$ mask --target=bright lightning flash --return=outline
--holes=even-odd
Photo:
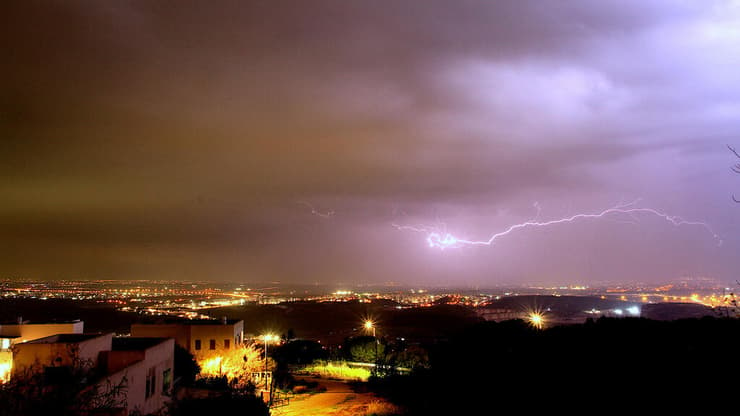
[[[545,227],[574,222],[583,219],[596,219],[619,215],[624,216],[629,216],[632,220],[637,221],[637,214],[646,214],[661,218],[675,226],[698,226],[703,228],[712,235],[719,245],[723,244],[720,236],[715,233],[707,223],[698,221],[688,221],[678,216],[669,215],[652,208],[645,208],[635,207],[639,200],[609,208],[597,213],[582,213],[563,218],[546,221],[532,220],[512,225],[500,232],[494,234],[484,240],[474,240],[459,238],[437,226],[415,226],[391,224],[399,230],[407,230],[426,234],[426,241],[429,247],[443,250],[449,248],[458,248],[469,245],[492,245],[496,240],[521,229]],[[539,206],[537,206],[539,217]]]

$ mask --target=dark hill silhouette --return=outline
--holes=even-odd
[[[638,306],[641,304],[634,302],[627,302],[612,298],[603,299],[595,296],[557,296],[535,295],[517,296],[503,297],[480,306],[480,308],[492,308],[511,309],[517,311],[528,310],[536,308],[542,310],[550,308],[554,312],[565,315],[577,313],[594,309],[599,310],[603,310],[617,308],[627,308],[633,306]]]
[[[692,303],[658,303],[656,304],[647,304],[642,307],[642,316],[650,319],[659,320],[671,320],[693,318],[701,318],[707,316],[717,316],[717,313],[711,308],[700,304]]]
[[[540,331],[522,321],[486,322],[463,329],[449,341],[438,344],[430,353],[431,369],[407,377],[399,376],[374,382],[377,391],[409,409],[409,414],[493,414],[495,409],[518,409],[525,413],[544,411],[551,413],[558,411],[600,413],[607,408],[609,412],[639,407],[641,413],[681,409],[687,406],[710,406],[733,397],[736,383],[721,381],[725,375],[734,375],[733,364],[740,335],[740,320],[708,318],[665,322],[636,318],[611,319],[603,318],[580,325],[563,326]]]
[[[296,337],[309,339],[320,340],[325,344],[340,344],[347,336],[367,335],[362,326],[365,319],[370,318],[376,322],[377,336],[387,338],[403,337],[411,341],[424,342],[448,335],[462,326],[470,325],[480,321],[472,308],[455,305],[441,305],[423,308],[397,309],[394,301],[384,302],[360,303],[355,301],[335,303],[331,302],[294,302],[277,305],[245,305],[237,307],[218,308],[208,311],[214,317],[226,316],[245,320],[245,332],[256,334],[267,332],[282,334],[292,329]]]

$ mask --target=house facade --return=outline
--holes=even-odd
[[[172,391],[174,364],[174,340],[169,338],[113,338],[113,334],[58,334],[13,345],[13,358],[12,377],[21,380],[35,380],[51,389],[55,388],[55,384],[68,379],[71,374],[86,374],[87,386],[82,392],[92,389],[103,394],[114,392],[114,408],[115,414],[127,415],[133,412],[144,415],[158,412],[165,408],[170,399]],[[116,390],[117,386],[124,387]]]
[[[132,324],[131,329],[131,335],[135,337],[167,337],[174,338],[177,344],[188,350],[200,361],[221,354],[242,344],[244,340],[244,320],[232,320],[224,318],[220,320],[195,320],[180,322],[153,324]]]
[[[61,333],[76,334],[81,334],[84,329],[84,322],[79,320],[56,322],[32,322],[20,319],[17,321],[0,323],[0,383],[7,382],[10,378],[13,366],[13,356],[11,347],[16,344],[49,336]]]

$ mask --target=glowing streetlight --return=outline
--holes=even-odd
[[[530,313],[529,318],[528,316],[529,323],[533,326],[538,329],[542,329],[544,325],[544,318],[542,314],[541,313],[533,312],[534,313]]]
[[[364,328],[369,331],[372,330],[373,336],[374,337],[376,337],[376,329],[374,324],[373,321],[369,320],[366,320],[364,323]]]
[[[365,320],[364,324],[364,328],[368,331],[372,330],[372,334],[374,339],[375,339],[375,355],[374,353],[376,364],[376,369],[377,371],[378,355],[378,347],[379,341],[376,336],[376,327],[373,321],[371,320]]]
[[[278,336],[271,334],[264,334],[266,335],[262,335],[262,337],[264,341],[264,356],[265,368],[264,372],[265,386],[266,391],[268,387],[267,385],[268,379],[267,381],[268,365],[267,361],[268,355],[268,342],[272,341],[276,341],[278,338]]]

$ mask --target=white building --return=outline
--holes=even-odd
[[[31,322],[20,319],[15,322],[6,322],[0,323],[0,383],[8,381],[11,373],[13,360],[11,347],[15,344],[37,339],[60,333],[77,334],[82,334],[84,327],[84,322],[79,320],[55,322]]]
[[[155,413],[163,409],[169,400],[172,388],[174,365],[174,340],[161,338],[113,338],[112,334],[58,334],[13,345],[13,362],[12,377],[20,380],[29,379],[33,376],[44,375],[41,382],[48,383],[49,377],[58,373],[63,374],[78,370],[89,371],[90,377],[89,388],[95,387],[101,392],[109,391],[112,386],[124,385],[125,387],[116,396],[118,414],[127,415],[132,412],[143,414]],[[48,388],[54,388],[52,383]]]

